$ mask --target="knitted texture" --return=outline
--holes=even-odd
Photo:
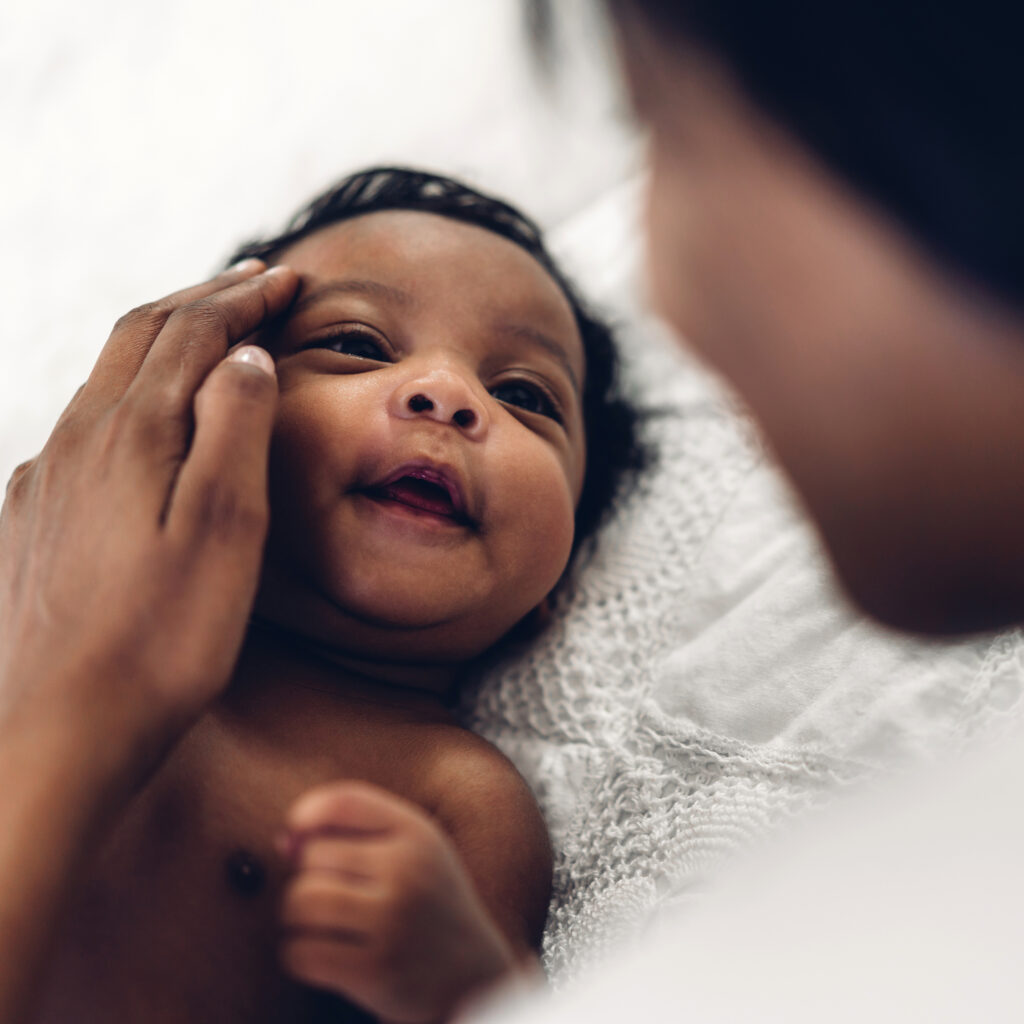
[[[952,644],[920,643],[889,636],[854,613],[835,590],[816,543],[745,420],[704,376],[654,346],[643,353],[644,405],[658,410],[647,429],[660,454],[656,465],[623,495],[594,549],[557,596],[553,623],[534,645],[491,666],[463,702],[465,723],[506,751],[530,783],[547,818],[556,852],[554,892],[543,950],[544,964],[554,985],[566,983],[619,944],[639,935],[661,908],[692,898],[729,856],[848,784],[906,758],[951,749],[1017,712],[1022,678],[1021,636],[1013,633]]]

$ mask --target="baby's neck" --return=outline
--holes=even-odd
[[[253,619],[231,683],[221,700],[221,707],[252,711],[266,703],[267,710],[279,714],[295,706],[331,708],[341,702],[378,706],[383,712],[391,708],[397,715],[450,720],[449,706],[457,683],[457,668],[449,665],[424,665],[360,658],[261,619]]]

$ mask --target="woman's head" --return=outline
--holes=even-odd
[[[614,393],[615,356],[608,330],[587,312],[547,256],[536,228],[513,209],[445,178],[388,167],[353,176],[309,206],[280,237],[247,246],[238,253],[287,263],[301,275],[300,292],[282,325],[262,339],[278,359],[281,405],[272,454],[272,529],[267,562],[274,581],[260,597],[263,612],[326,639],[341,637],[370,655],[391,645],[410,658],[463,659],[489,647],[544,598],[561,576],[582,535],[596,527],[623,472],[639,463],[634,412]]]
[[[649,262],[655,300],[683,337],[731,381],[750,406],[817,522],[843,580],[866,609],[893,625],[936,631],[971,629],[1024,618],[1024,436],[1019,411],[1024,405],[1024,241],[1018,196],[1024,157],[1014,130],[1020,70],[1010,7],[986,3],[928,9],[910,3],[825,5],[609,0],[637,113],[650,131]]]
[[[628,44],[631,28],[643,24],[658,35],[665,53],[684,63],[693,48],[705,51],[726,66],[740,89],[765,113],[802,141],[834,172],[882,208],[944,261],[1019,305],[1024,303],[1024,227],[1020,183],[1024,178],[1024,146],[1020,144],[1019,106],[1024,80],[1019,54],[1021,20],[1018,8],[1001,0],[923,6],[914,0],[819,4],[782,0],[768,4],[747,0],[607,0]]]

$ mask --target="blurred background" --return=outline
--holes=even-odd
[[[509,198],[550,228],[558,228],[632,175],[640,164],[637,139],[629,126],[606,37],[587,0],[565,0],[558,5],[561,28],[556,73],[548,82],[539,74],[528,43],[522,0],[446,0],[429,4],[406,0],[297,0],[287,5],[260,0],[165,0],[160,2],[44,0],[0,7],[0,115],[6,156],[0,168],[0,289],[4,312],[0,340],[0,479],[42,446],[60,410],[86,376],[115,319],[130,308],[207,276],[240,240],[279,228],[292,211],[335,179],[370,163],[408,163],[448,172]]]

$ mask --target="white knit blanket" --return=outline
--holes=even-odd
[[[579,276],[626,317],[631,381],[644,407],[659,409],[648,427],[661,459],[618,504],[617,513],[557,605],[554,625],[533,648],[492,668],[465,704],[466,722],[509,754],[534,788],[550,825],[557,857],[553,900],[544,947],[545,965],[555,985],[566,983],[616,945],[641,933],[656,910],[691,897],[739,849],[853,781],[962,746],[977,733],[991,734],[1016,713],[1024,672],[1021,636],[1017,631],[953,643],[919,642],[893,636],[852,611],[837,592],[818,545],[745,418],[707,375],[681,357],[638,307],[633,289],[636,254],[623,241],[635,235],[636,191],[620,189],[559,237]]]

